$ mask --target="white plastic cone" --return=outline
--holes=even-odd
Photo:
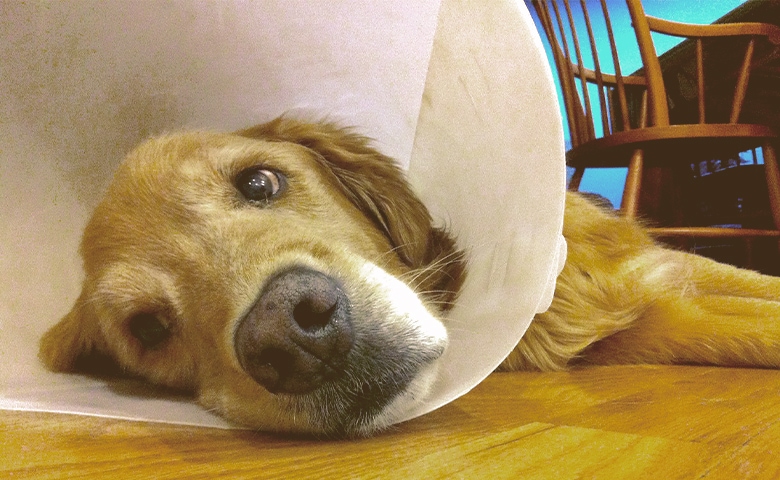
[[[124,394],[111,382],[44,371],[36,356],[39,337],[68,311],[79,292],[82,275],[77,252],[81,231],[123,155],[144,138],[164,131],[198,128],[232,130],[268,120],[286,112],[353,125],[377,141],[377,147],[409,169],[410,179],[436,218],[449,225],[470,257],[469,281],[448,320],[450,343],[433,395],[406,415],[408,419],[436,408],[467,392],[495,368],[521,337],[536,312],[546,308],[566,251],[561,232],[565,173],[561,127],[551,76],[530,16],[522,3],[473,0],[428,0],[373,2],[287,0],[283,2],[95,2],[5,3],[0,21],[0,260],[0,408],[67,412],[228,428],[229,424],[186,399]]]

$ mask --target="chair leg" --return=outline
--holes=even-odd
[[[778,166],[776,153],[772,142],[768,141],[762,145],[763,151],[770,205],[776,229],[780,229],[780,170]]]
[[[643,162],[644,152],[641,150],[636,150],[631,157],[626,178],[621,204],[621,210],[624,215],[629,218],[633,218],[637,216],[638,212],[643,169]]]
[[[768,188],[770,207],[776,229],[780,230],[780,170],[778,167],[777,156],[774,148],[774,144],[770,141],[766,141],[762,146],[765,166],[766,179]],[[780,251],[780,242],[778,242],[778,248]]]
[[[568,189],[572,191],[578,191],[582,178],[584,174],[584,167],[576,167],[572,177],[569,182]]]

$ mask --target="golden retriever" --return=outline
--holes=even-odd
[[[374,150],[367,139],[331,124],[282,119],[231,134],[203,132],[175,134],[149,140],[128,155],[86,227],[81,245],[85,274],[83,289],[72,310],[41,339],[40,358],[51,371],[74,371],[108,356],[124,372],[154,383],[193,391],[202,405],[237,423],[265,430],[353,436],[369,434],[393,423],[408,406],[424,398],[436,375],[437,363],[447,345],[446,312],[455,303],[466,272],[464,257],[447,231],[436,227],[392,160]],[[536,317],[519,344],[501,366],[505,369],[559,370],[576,363],[686,363],[772,367],[779,366],[780,280],[657,246],[640,225],[590,203],[584,196],[569,192],[564,222],[569,255],[549,311]]]

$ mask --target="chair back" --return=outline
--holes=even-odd
[[[623,75],[608,8],[617,9],[617,2],[599,0],[600,8],[587,8],[593,1],[579,0],[531,0],[550,45],[559,77],[573,147],[577,147],[591,140],[618,132],[645,126],[667,126],[671,124],[666,84],[651,32],[689,39],[695,44],[695,69],[690,75],[696,79],[692,97],[696,97],[698,119],[690,121],[686,114],[672,123],[739,123],[758,44],[774,48],[780,44],[780,28],[774,25],[755,23],[734,23],[717,25],[696,25],[669,21],[645,15],[641,0],[625,0],[634,30],[643,67],[632,75]],[[603,62],[596,47],[603,39],[594,36],[594,26],[604,28],[609,46],[610,58]],[[707,102],[708,86],[718,82],[718,101]],[[630,88],[643,88],[643,95],[625,93]],[[713,72],[736,72],[730,80]],[[742,48],[734,48],[735,42],[741,42]],[[584,66],[584,60],[593,63],[591,67]],[[715,79],[708,85],[705,80],[710,77]],[[762,37],[770,42],[755,42]],[[724,91],[731,97],[724,100]],[[722,112],[724,103],[729,111]],[[613,70],[606,74],[605,67]],[[728,45],[723,50],[718,45]],[[727,49],[728,55],[720,54]]]
[[[756,23],[737,23],[702,25],[680,23],[647,16],[640,0],[626,0],[634,28],[648,83],[651,125],[669,125],[668,100],[660,63],[650,32],[693,40],[695,44],[695,70],[698,123],[727,123],[734,124],[739,122],[757,46],[767,46],[773,50],[780,44],[780,29],[776,25]],[[727,88],[733,91],[729,111],[722,116],[717,112],[707,113],[707,87],[706,78],[717,75],[704,75],[707,70],[714,72],[726,72],[733,71],[737,72]],[[717,105],[730,105],[719,96]],[[707,65],[705,65],[705,41],[709,43],[707,53]],[[735,42],[741,42],[742,48],[734,48]],[[717,83],[722,83],[723,78],[716,78]],[[762,38],[770,41],[756,43]],[[720,49],[719,44],[728,47]],[[758,55],[765,58],[769,55]]]
[[[581,0],[578,7],[568,0],[532,0],[550,47],[557,70],[573,147],[577,147],[589,141],[615,132],[629,130],[642,125],[641,120],[631,123],[630,119],[641,119],[644,115],[637,115],[637,109],[642,107],[641,103],[630,103],[625,90],[633,88],[644,91],[647,83],[644,76],[623,74],[606,0],[600,0],[600,8],[595,12],[590,12],[586,2]],[[594,31],[602,28],[606,30],[609,44],[609,59],[600,58]],[[631,95],[633,99],[642,98],[642,95]],[[586,66],[586,61],[592,63],[592,67]],[[584,23],[585,29],[577,28]]]

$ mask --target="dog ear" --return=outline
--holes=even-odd
[[[50,371],[63,372],[80,370],[79,365],[81,359],[94,353],[98,344],[102,343],[102,337],[93,311],[89,303],[86,299],[83,291],[70,312],[46,332],[39,342],[39,358]]]
[[[431,217],[427,209],[413,192],[406,180],[404,174],[392,159],[383,155],[370,146],[370,140],[349,130],[327,122],[307,123],[281,117],[270,122],[237,132],[241,136],[265,140],[292,142],[308,148],[316,153],[328,171],[332,172],[336,184],[340,191],[370,219],[387,237],[400,259],[412,269],[426,270],[425,275],[420,275],[418,290],[422,292],[451,289],[447,299],[436,298],[445,304],[452,302],[464,276],[463,255],[455,248],[455,243],[445,230],[433,227]]]

